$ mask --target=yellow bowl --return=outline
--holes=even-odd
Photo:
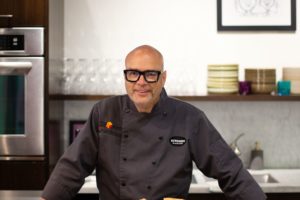
[[[237,71],[239,66],[238,64],[209,64],[208,66],[208,70],[211,71],[221,71],[219,70],[226,71]]]

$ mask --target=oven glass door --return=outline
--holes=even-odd
[[[43,156],[45,151],[44,150],[44,57],[0,57],[0,161],[2,157],[25,156]]]
[[[9,135],[21,135],[25,134],[24,107],[24,103],[25,96],[24,92],[25,86],[25,75],[0,75],[0,135],[8,134]]]

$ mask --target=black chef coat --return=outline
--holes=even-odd
[[[139,113],[133,103],[127,95],[111,97],[100,101],[93,108],[85,125],[73,143],[66,151],[57,164],[45,188],[42,196],[48,200],[66,200],[72,199],[84,183],[84,178],[90,174],[96,166],[97,187],[99,188],[101,200],[137,200],[144,197],[149,200],[157,200],[166,197],[176,197],[187,198],[192,175],[192,160],[205,175],[218,179],[221,188],[228,199],[247,200],[258,200],[265,199],[265,195],[258,185],[244,168],[240,160],[229,147],[201,110],[185,102],[167,96],[165,90],[163,90],[159,101],[150,113]]]

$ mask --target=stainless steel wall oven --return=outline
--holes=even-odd
[[[0,160],[38,159],[42,159],[45,153],[44,142],[44,47],[44,28],[1,28],[0,31]]]
[[[0,190],[42,189],[47,179],[48,175],[47,166],[48,161],[45,149],[45,133],[44,126],[45,116],[44,112],[45,108],[45,75],[44,28],[39,27],[27,28],[0,28]]]

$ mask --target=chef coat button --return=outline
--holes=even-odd
[[[167,116],[167,112],[165,110],[163,113],[163,116]]]
[[[156,162],[154,161],[153,160],[152,165],[156,165]]]
[[[125,133],[124,138],[128,138],[128,135],[126,134]]]
[[[147,188],[149,191],[152,187],[151,186],[147,186]]]
[[[158,137],[159,140],[162,141],[163,140],[163,136]]]
[[[122,182],[124,183],[121,183],[122,186],[126,186],[126,183]]]
[[[124,156],[123,161],[127,161],[127,158],[125,157]]]

